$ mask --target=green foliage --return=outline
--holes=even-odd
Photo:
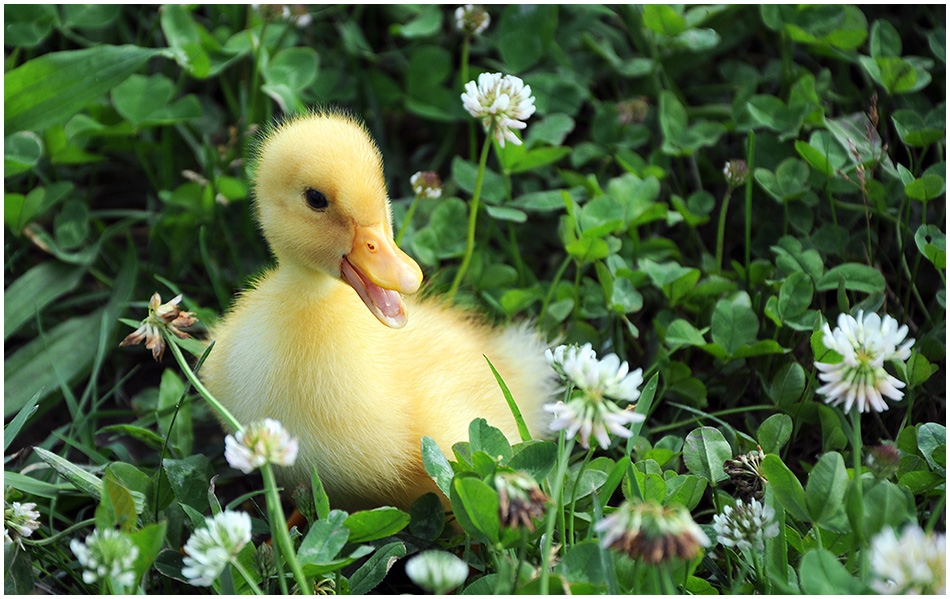
[[[231,566],[214,585],[217,592],[280,592],[293,581],[286,552],[257,549],[274,523],[255,479],[226,469],[221,431],[208,406],[167,358],[157,367],[142,349],[117,347],[156,290],[199,314],[198,339],[271,261],[253,218],[253,152],[260,130],[284,115],[317,106],[342,106],[364,119],[381,147],[400,245],[422,265],[432,294],[448,290],[463,258],[470,259],[455,300],[500,324],[530,320],[551,338],[616,353],[647,380],[635,410],[647,417],[626,441],[567,456],[564,443],[532,437],[501,375],[494,374],[519,426],[520,439],[509,439],[481,418],[447,457],[430,436],[419,440],[421,462],[442,495],[424,495],[406,513],[390,506],[349,514],[332,508],[317,472],[291,495],[312,504],[293,535],[295,557],[315,586],[340,593],[409,592],[389,572],[419,550],[436,545],[460,555],[473,569],[461,593],[866,593],[871,587],[864,561],[874,534],[914,522],[943,531],[946,484],[946,162],[945,15],[931,6],[889,7],[829,5],[695,6],[490,6],[487,30],[467,37],[455,29],[454,5],[274,7],[232,6],[10,5],[4,7],[5,479],[7,501],[35,502],[42,517],[39,531],[5,547],[5,592],[91,593],[67,544],[99,527],[126,532],[139,551],[133,566],[137,590],[149,593],[189,593],[180,548],[211,513],[235,508],[252,513],[255,538]],[[594,526],[623,500],[685,506],[704,528],[741,487],[723,468],[759,446],[765,455],[757,472],[781,530],[756,560],[727,548],[669,568],[669,582],[601,544]],[[841,360],[823,345],[823,325],[859,311],[893,315],[915,340],[909,360],[887,371],[905,383],[903,400],[856,423],[821,401],[815,363]],[[470,212],[484,130],[461,106],[462,86],[483,71],[516,75],[531,87],[537,110],[519,135],[524,145],[492,143],[482,178],[480,209]],[[507,526],[496,477],[523,474],[551,497],[531,529]],[[445,181],[441,198],[413,203],[410,175],[433,170]],[[898,448],[893,473],[881,474],[867,462],[869,447],[885,441]],[[748,181],[735,187],[724,178],[722,165],[736,158],[747,161]],[[548,525],[558,544],[553,569],[541,538]],[[474,216],[474,248],[467,250],[468,216]],[[188,339],[180,345],[199,355],[204,345]]]

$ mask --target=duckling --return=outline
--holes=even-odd
[[[283,486],[309,482],[315,465],[333,506],[350,511],[388,505],[407,509],[418,496],[439,490],[424,469],[421,457],[421,437],[430,436],[449,457],[453,443],[467,440],[470,422],[479,416],[501,430],[513,444],[521,440],[513,415],[483,356],[488,356],[510,389],[534,437],[544,436],[550,416],[541,409],[556,390],[555,375],[544,359],[545,341],[527,324],[495,329],[473,314],[447,305],[444,301],[412,297],[424,279],[420,266],[393,241],[392,218],[380,151],[362,123],[345,112],[328,110],[291,118],[265,134],[256,155],[254,202],[256,217],[277,264],[257,279],[209,334],[216,342],[200,373],[208,389],[244,424],[270,417],[279,420],[299,441],[299,454],[293,467],[275,469]]]

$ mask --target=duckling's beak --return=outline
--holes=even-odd
[[[357,226],[352,249],[341,261],[341,272],[344,279],[352,286],[369,309],[382,323],[393,328],[400,328],[407,323],[407,312],[400,294],[413,293],[420,287],[423,276],[419,265],[397,246],[382,224],[367,226]]]

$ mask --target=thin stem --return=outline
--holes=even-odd
[[[197,377],[186,361],[180,349],[167,331],[163,330],[166,341],[180,367],[195,389],[235,431],[242,432],[244,427],[206,388]]]
[[[256,595],[262,595],[264,594],[258,585],[255,583],[250,574],[237,559],[231,559],[230,563],[241,575],[245,580],[249,586]]]
[[[558,284],[567,268],[574,259],[570,256],[566,256],[556,273],[549,286],[548,291],[545,296],[539,316],[539,319],[543,319],[549,305],[556,291]]]
[[[555,523],[558,515],[563,508],[561,495],[566,472],[572,450],[575,442],[574,438],[568,439],[565,445],[564,434],[562,430],[559,440],[559,445],[563,448],[558,459],[558,469],[554,479],[552,491],[550,496],[552,500],[551,507],[548,511],[541,560],[541,565],[539,594],[547,596],[550,583],[550,555],[553,544],[553,536]]]
[[[300,593],[309,595],[313,594],[313,590],[296,558],[288,530],[284,524],[286,521],[281,504],[276,481],[271,464],[266,462],[261,468],[264,481],[268,514],[274,538],[284,558],[289,565],[297,582]]]
[[[719,217],[716,251],[716,272],[721,274],[724,248],[725,227],[728,208],[733,189],[730,185],[723,199]]]
[[[417,194],[412,201],[400,228],[395,240],[396,245],[400,245],[402,239],[410,223],[419,202],[420,198]]]
[[[746,182],[745,209],[745,275],[747,288],[751,285],[750,264],[751,266],[751,241],[752,219],[752,201],[755,146],[755,138],[754,131],[750,130],[748,134],[748,144],[746,160],[749,174]]]
[[[471,37],[466,35],[463,41],[461,53],[460,78],[460,85],[463,89],[469,80],[469,60]],[[469,120],[468,124],[469,134],[469,155],[471,160],[474,160],[476,155],[476,131],[474,121]]]
[[[95,518],[90,518],[74,524],[63,530],[47,538],[35,540],[28,538],[21,537],[17,540],[25,545],[40,546],[62,541],[64,537],[79,529],[95,524]]]
[[[850,413],[852,424],[852,444],[854,479],[853,479],[855,498],[853,503],[855,512],[854,519],[855,537],[859,545],[859,560],[860,576],[862,580],[866,579],[868,567],[868,559],[865,546],[866,542],[864,533],[863,484],[861,479],[862,465],[862,440],[860,422],[861,412],[853,407]]]
[[[569,506],[568,519],[568,528],[569,532],[565,535],[566,540],[573,546],[576,542],[574,536],[574,516],[577,497],[578,488],[580,484],[582,476],[593,454],[595,446],[593,444],[587,452],[575,478],[575,483],[572,492]]]
[[[487,132],[479,161],[478,172],[472,199],[470,203],[470,211],[465,254],[447,295],[447,299],[451,303],[468,269],[473,254],[477,219],[480,197],[487,161],[488,152],[493,138],[494,123]]]

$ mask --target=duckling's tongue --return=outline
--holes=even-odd
[[[401,328],[407,323],[407,315],[405,306],[399,293],[389,289],[385,289],[371,282],[365,275],[352,265],[348,259],[344,258],[341,263],[341,271],[344,278],[357,292],[359,296],[374,315],[384,324],[393,328]]]

